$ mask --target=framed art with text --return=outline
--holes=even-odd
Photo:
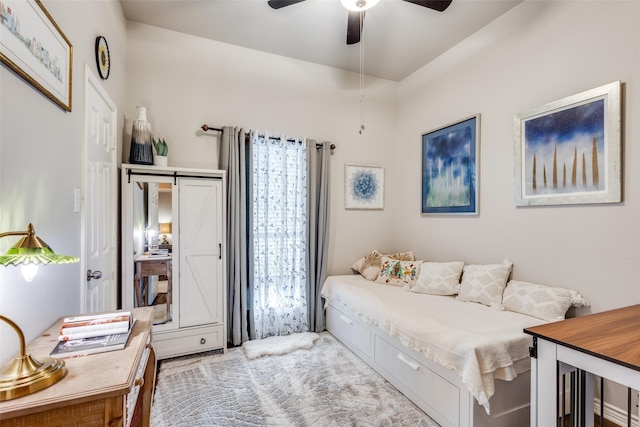
[[[72,45],[39,0],[3,0],[0,4],[0,58],[3,63],[54,102],[65,110],[70,112],[72,107]]]
[[[621,202],[621,82],[615,82],[532,109],[518,115],[514,118],[515,136],[514,158],[515,170],[515,206],[558,205],[603,203]]]
[[[384,209],[384,170],[383,166],[366,165],[346,164],[345,171],[345,209]]]
[[[478,215],[478,178],[479,122],[480,116],[476,115],[426,133],[422,135],[422,187],[421,210],[422,214],[453,214]]]

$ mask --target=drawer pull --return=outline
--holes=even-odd
[[[204,345],[206,343],[206,339],[205,338],[201,338],[200,340],[200,344]]]
[[[350,325],[353,324],[353,321],[349,318],[344,315],[340,315],[340,318],[346,323]]]
[[[140,377],[142,378],[137,378],[134,383],[134,386],[138,387],[142,387],[144,384],[144,378]]]
[[[398,359],[407,365],[414,370],[418,371],[419,369],[419,364],[412,361],[406,358],[403,354],[399,353],[398,352],[397,357]]]

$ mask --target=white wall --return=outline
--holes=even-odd
[[[386,168],[387,188],[394,187],[396,105],[397,83],[367,77],[364,106],[366,131],[359,136],[360,104],[359,78],[357,74],[208,40],[129,21],[127,25],[128,43],[127,74],[128,85],[125,132],[129,134],[137,105],[147,106],[153,133],[166,140],[169,145],[168,163],[173,166],[218,168],[218,133],[203,133],[199,127],[205,123],[213,127],[231,125],[277,134],[281,133],[335,143],[337,147],[331,160],[332,199],[331,216],[331,242],[329,268],[330,273],[347,273],[349,265],[358,257],[376,247],[382,250],[394,250],[393,221],[395,213],[390,194],[386,198],[387,207],[381,211],[344,211],[344,163],[374,164],[382,165]],[[128,159],[129,136],[125,142],[123,161]]]
[[[125,57],[126,41],[125,22],[120,3],[114,0],[96,2],[76,1],[45,1],[44,5],[73,45],[72,100],[72,113],[67,113],[2,64],[0,72],[0,232],[26,229],[28,223],[33,222],[37,234],[47,242],[57,253],[81,256],[81,215],[73,212],[72,196],[74,188],[82,188],[82,150],[85,62],[96,73],[94,45],[97,35],[104,35],[109,43],[112,61],[111,76],[103,85],[117,105],[122,106],[125,93]],[[22,329],[28,343],[58,318],[81,310],[80,292],[83,281],[78,264],[41,267],[37,277],[30,284],[24,281],[17,267],[0,267],[0,313],[15,321]],[[2,322],[0,326],[0,365],[18,353],[18,341],[14,332]],[[0,239],[0,253],[6,252],[19,239],[12,237]]]
[[[636,142],[640,136],[640,125],[636,119],[640,112],[640,28],[637,24],[640,2],[608,1],[549,2],[526,1],[399,84],[398,135],[397,182],[415,184],[395,186],[399,200],[406,201],[404,208],[396,210],[396,243],[401,242],[426,260],[462,260],[468,263],[495,263],[509,257],[514,263],[513,278],[579,290],[590,302],[595,312],[640,302],[640,290],[637,279],[640,274],[640,228],[637,224],[640,207],[639,169],[640,155]],[[619,204],[515,208],[514,202],[514,115],[531,108],[618,80],[623,81],[623,158],[623,202]],[[481,117],[480,168],[480,215],[476,217],[420,216],[421,134],[478,113]]]

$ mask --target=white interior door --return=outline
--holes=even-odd
[[[117,173],[116,152],[117,108],[90,69],[85,66],[85,124],[84,147],[85,151],[84,184],[83,235],[82,244],[84,245],[82,262],[86,280],[83,287],[84,312],[113,310],[117,309],[116,254],[116,220],[117,210],[116,197]]]
[[[223,322],[224,311],[223,290],[223,269],[221,252],[223,241],[222,216],[222,182],[218,180],[180,178],[179,183],[180,286],[180,326],[184,327]]]

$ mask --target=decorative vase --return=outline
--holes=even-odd
[[[163,167],[167,167],[168,163],[167,162],[167,156],[154,155],[154,165],[156,166]]]
[[[137,106],[138,115],[137,119],[133,121],[130,153],[129,158],[129,162],[132,164],[154,165],[152,142],[151,127],[147,119],[147,107]]]

